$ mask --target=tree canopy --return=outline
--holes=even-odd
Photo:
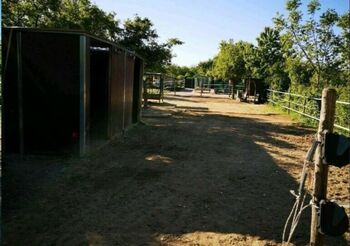
[[[310,0],[307,4],[306,11],[302,11],[302,2],[298,0],[286,0],[286,16],[278,14],[273,18],[274,25],[263,29],[256,39],[256,44],[243,41],[223,40],[219,45],[219,50],[217,54],[206,62],[199,63],[194,70],[197,74],[211,76],[220,79],[237,81],[251,77],[261,79],[267,83],[270,88],[282,90],[298,90],[302,92],[319,93],[323,87],[332,86],[350,94],[350,85],[349,81],[350,71],[350,13],[338,13],[330,8],[321,13],[321,6],[318,0]]]
[[[218,79],[237,81],[248,78],[259,78],[266,82],[270,88],[285,90],[303,90],[307,88],[316,93],[326,86],[349,89],[350,63],[350,12],[338,13],[331,8],[321,13],[321,6],[319,0],[311,0],[307,3],[306,10],[303,11],[301,0],[286,0],[286,15],[277,14],[273,19],[274,25],[263,29],[256,39],[256,44],[238,40],[224,40],[220,43],[217,55],[192,67],[180,66],[170,63],[173,56],[172,49],[175,45],[181,45],[183,42],[175,38],[170,39],[165,42],[160,42],[157,32],[152,22],[149,18],[136,15],[120,23],[115,12],[105,12],[89,0],[3,0],[3,26],[13,26],[81,29],[119,43],[131,50],[135,51],[145,58],[146,65],[144,70],[170,73],[180,78],[197,74]]]
[[[173,38],[164,43],[159,42],[159,37],[153,24],[147,17],[143,18],[137,15],[127,20],[121,24],[115,12],[105,12],[89,0],[3,0],[3,26],[14,26],[44,28],[60,28],[84,30],[100,37],[119,43],[128,49],[135,51],[145,59],[145,71],[163,71],[167,65],[169,65],[173,56],[172,51],[172,47],[183,44],[180,40]]]

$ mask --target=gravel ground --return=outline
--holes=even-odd
[[[288,190],[297,189],[304,156],[312,140],[314,130],[301,127],[294,123],[286,116],[275,113],[265,106],[236,102],[224,96],[214,97],[200,97],[194,94],[178,93],[176,97],[168,94],[162,104],[153,103],[144,113],[143,123],[128,131],[125,138],[117,140],[82,159],[34,156],[22,160],[14,156],[5,158],[4,181],[3,245],[280,245],[284,223],[294,201]],[[343,202],[350,201],[349,178],[349,169],[331,169],[329,175],[329,196]],[[294,238],[293,245],[306,245],[308,241],[310,214],[308,210],[303,216]],[[348,245],[350,236],[348,232],[344,237],[326,238],[326,245]]]

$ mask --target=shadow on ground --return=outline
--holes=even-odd
[[[55,160],[53,168],[45,167],[45,161],[37,163],[35,159],[24,160],[8,159],[4,169],[3,234],[4,245],[165,245],[169,242],[181,242],[181,236],[197,232],[210,232],[222,234],[238,234],[243,236],[240,243],[244,245],[244,238],[249,237],[271,241],[272,245],[280,243],[283,225],[294,201],[288,190],[297,188],[297,182],[279,167],[267,152],[258,142],[263,142],[279,146],[286,149],[295,147],[293,143],[277,140],[271,137],[272,133],[295,135],[306,134],[305,130],[289,126],[280,126],[249,118],[240,118],[211,114],[193,114],[179,113],[165,119],[153,118],[147,119],[146,124],[140,125],[129,131],[125,139],[113,142],[102,150],[83,159]],[[295,235],[295,244],[304,245],[308,242],[310,214],[305,213]],[[329,240],[329,245],[348,245],[343,238]],[[30,175],[31,169],[45,169],[37,175]],[[235,239],[230,238],[224,245],[236,244]],[[20,165],[27,165],[24,172]],[[23,164],[13,164],[14,160]],[[31,179],[36,179],[33,185]]]

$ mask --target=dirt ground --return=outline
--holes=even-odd
[[[226,97],[200,97],[177,92],[177,96],[168,95],[162,104],[153,103],[143,113],[143,122],[128,131],[126,136],[81,159],[77,158],[30,156],[21,160],[15,156],[5,157],[3,167],[3,225],[2,236],[5,245],[207,245],[281,245],[283,227],[294,200],[288,190],[297,189],[304,156],[316,130],[304,128],[293,122],[286,116],[278,114],[267,106],[236,102]],[[329,174],[329,197],[345,203],[350,201],[349,167],[342,169],[331,168]],[[303,216],[293,240],[293,245],[308,245],[310,214],[308,210]],[[344,237],[326,238],[326,245],[349,245],[350,236],[348,232]]]

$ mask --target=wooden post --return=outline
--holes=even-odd
[[[147,76],[143,82],[143,93],[144,103],[143,107],[146,108],[147,108],[148,104],[148,100],[147,87],[147,81],[148,77]]]
[[[291,97],[290,90],[288,90],[288,114],[290,114],[290,105],[291,105],[290,101]]]
[[[305,113],[306,100],[306,96],[305,95],[303,102],[303,113]]]
[[[200,83],[200,88],[201,86],[200,95],[202,98],[203,88],[203,82],[201,78]]]
[[[236,98],[235,97],[234,84],[233,80],[229,80],[229,86],[233,87],[232,88],[232,99]]]
[[[322,103],[321,108],[319,125],[317,135],[317,140],[321,141],[323,137],[323,132],[327,130],[332,133],[335,115],[336,93],[335,89],[325,88],[322,93]],[[322,161],[321,147],[322,146],[318,145],[315,155],[315,168],[314,173],[313,196],[313,203],[318,207],[320,201],[327,198],[327,188],[328,170],[328,166],[323,164]],[[323,235],[318,232],[318,209],[314,206],[312,206],[311,228],[310,235],[310,246],[323,246]]]

